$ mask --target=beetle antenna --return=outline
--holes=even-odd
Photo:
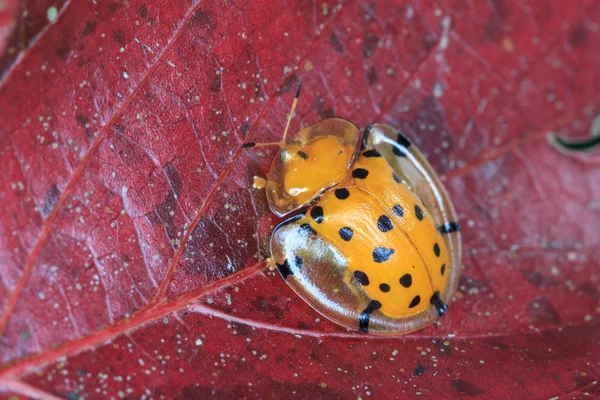
[[[281,148],[285,148],[287,133],[293,116],[298,103],[301,89],[302,85],[302,79],[300,79],[299,82],[294,99],[290,112],[288,116],[285,128],[281,142],[258,143],[252,142],[244,143],[240,148],[248,148],[257,147],[272,146],[276,145]]]
[[[300,79],[299,82],[294,99],[287,121],[282,140],[282,144],[285,145],[288,130],[291,123],[291,120],[293,116],[298,103],[301,90],[302,86],[302,79]]]

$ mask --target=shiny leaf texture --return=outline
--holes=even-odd
[[[600,394],[596,381],[600,373],[600,155],[592,154],[563,155],[545,141],[551,131],[567,138],[587,137],[592,120],[600,113],[600,6],[596,1],[488,1],[393,2],[147,1],[110,2],[69,0],[62,2],[23,2],[10,50],[1,61],[0,102],[0,331],[0,386],[3,396],[77,398],[405,398],[568,399]],[[463,277],[454,304],[439,325],[396,339],[351,333],[327,321],[294,295],[279,276],[265,268],[269,234],[277,220],[270,214],[262,192],[251,189],[253,175],[265,175],[275,150],[239,150],[244,141],[273,141],[280,137],[298,78],[305,84],[293,130],[332,115],[347,117],[363,127],[373,122],[393,124],[413,140],[443,177],[462,220],[465,253]]]

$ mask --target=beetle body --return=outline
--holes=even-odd
[[[351,329],[377,334],[396,334],[410,332],[428,325],[446,312],[458,282],[460,253],[460,236],[455,213],[448,197],[439,180],[418,150],[402,135],[385,125],[372,125],[365,133],[358,149],[359,130],[352,122],[339,118],[329,118],[300,131],[290,143],[283,146],[274,160],[266,181],[267,198],[273,213],[288,217],[275,228],[271,240],[271,253],[278,270],[292,289],[325,317]]]

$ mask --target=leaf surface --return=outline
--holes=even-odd
[[[600,270],[600,165],[598,154],[564,156],[545,141],[552,131],[566,137],[585,137],[600,108],[599,7],[595,1],[570,2],[441,2],[434,7],[408,2],[280,3],[264,1],[151,2],[134,0],[124,3],[59,1],[56,19],[47,21],[47,3],[30,4],[28,44],[1,59],[0,211],[0,386],[6,396],[77,398],[109,397],[160,398],[251,397],[391,398],[395,397],[524,399],[569,398],[598,393]],[[274,150],[243,151],[238,148],[244,141],[273,141],[280,137],[299,76],[305,84],[293,130],[332,115],[347,117],[363,127],[375,121],[395,125],[411,138],[443,177],[462,220],[465,254],[460,289],[448,315],[436,326],[398,338],[372,337],[349,332],[329,322],[294,295],[279,276],[265,269],[269,234],[276,220],[269,212],[262,192],[251,189],[253,175],[266,175]]]

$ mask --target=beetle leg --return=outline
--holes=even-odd
[[[270,257],[269,257],[265,260],[269,271],[273,271],[276,270],[276,265],[274,259]]]
[[[367,333],[368,332],[368,328],[370,316],[373,311],[380,309],[383,305],[378,301],[372,299],[365,309],[360,315],[359,320],[359,331]]]
[[[264,188],[266,184],[266,180],[263,178],[259,176],[254,176],[253,179],[253,183],[252,187],[255,189],[264,189]]]

